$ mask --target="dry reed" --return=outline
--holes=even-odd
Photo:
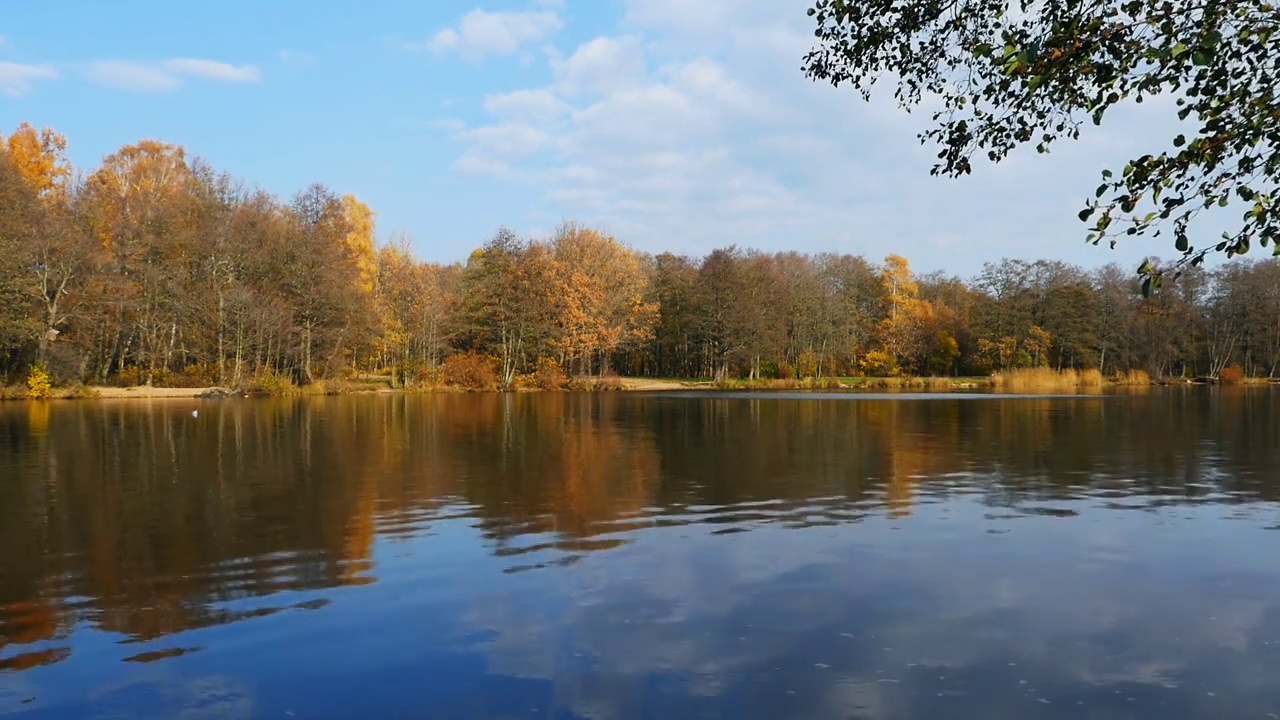
[[[992,378],[993,386],[998,389],[1010,392],[1040,392],[1071,391],[1102,387],[1104,383],[1103,375],[1097,370],[1080,371],[1069,369],[1060,371],[1045,367],[1018,369],[995,373]]]
[[[1151,379],[1148,373],[1143,370],[1129,370],[1115,375],[1113,382],[1118,385],[1125,386],[1146,386],[1151,384]]]

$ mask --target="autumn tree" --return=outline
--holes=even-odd
[[[574,224],[565,224],[552,238],[550,248],[554,258],[556,278],[557,332],[553,342],[571,366],[588,373],[598,357],[600,370],[605,369],[609,355],[623,348],[636,346],[652,337],[657,308],[648,298],[649,279],[636,254],[613,238]]]
[[[896,360],[898,365],[918,374],[948,374],[959,356],[958,345],[952,330],[958,323],[952,311],[920,297],[920,289],[906,259],[897,255],[886,256],[880,279],[887,297],[888,312],[881,324],[880,333],[885,351]]]
[[[654,331],[653,352],[658,374],[663,376],[690,377],[701,374],[702,368],[699,362],[699,338],[697,330],[697,288],[698,268],[690,258],[663,252],[655,258],[651,269],[650,298],[658,310]]]
[[[363,230],[349,213],[351,205],[323,186],[314,185],[295,197],[292,207],[292,241],[281,247],[279,261],[298,332],[298,355],[296,365],[301,379],[313,383],[318,377],[316,362],[323,363],[324,373],[332,373],[345,363],[344,351],[360,343],[371,329],[376,316],[372,303],[372,295],[364,290],[368,279],[361,245],[353,248],[352,237],[360,235]],[[354,219],[359,224],[364,218],[357,213]]]
[[[144,380],[149,383],[174,350],[176,321],[181,305],[190,299],[173,273],[177,271],[174,238],[183,237],[184,210],[194,178],[183,147],[146,139],[106,157],[101,168],[89,176],[84,205],[89,228],[104,249],[110,274],[104,278],[98,317],[101,330],[95,363],[102,373],[122,368],[127,356],[135,357],[144,370]]]
[[[49,343],[67,326],[69,297],[91,255],[90,250],[78,241],[85,236],[73,228],[68,213],[67,181],[72,171],[65,156],[66,138],[48,128],[38,131],[26,122],[6,139],[0,137],[0,161],[4,166],[0,201],[7,210],[0,219],[0,243],[9,245],[0,249],[10,267],[3,273],[9,296],[3,300],[11,323],[17,322],[21,330],[10,324],[10,336],[24,344],[37,339],[37,362],[45,363]],[[33,301],[43,311],[40,319],[30,316]]]
[[[729,378],[733,362],[745,363],[754,352],[749,343],[753,333],[750,315],[762,309],[749,301],[744,255],[735,247],[716,249],[704,259],[699,269],[696,285],[697,297],[697,321],[707,367],[718,381]]]
[[[881,266],[844,254],[763,253],[724,247],[704,257],[646,256],[600,231],[569,223],[544,240],[522,240],[503,229],[463,265],[426,264],[413,256],[407,237],[379,246],[373,210],[355,198],[314,185],[288,200],[249,187],[175,145],[149,140],[122,148],[73,181],[57,133],[24,127],[0,141],[0,371],[11,381],[40,361],[62,382],[167,383],[278,387],[282,381],[315,382],[363,370],[391,369],[393,385],[428,376],[449,357],[450,368],[497,375],[508,389],[519,374],[545,370],[555,387],[564,370],[748,378],[842,374],[950,374],[1044,365],[1058,369],[1098,367],[1109,375],[1140,369],[1159,376],[1211,377],[1236,364],[1246,376],[1276,375],[1280,361],[1280,261],[1234,262],[1216,270],[1184,266],[1182,281],[1141,292],[1139,280],[1115,265],[1088,271],[1062,262],[1005,260],[989,264],[974,278],[914,274],[905,258],[890,255]],[[1152,257],[1147,263],[1159,272],[1177,265]]]
[[[1099,369],[1104,375],[1114,368],[1132,367],[1134,316],[1137,304],[1134,300],[1137,288],[1132,276],[1113,263],[1093,272],[1091,278],[1091,288],[1096,299],[1096,337]]]
[[[887,77],[897,84],[893,97],[908,110],[927,101],[938,106],[921,140],[940,146],[932,173],[954,177],[969,174],[976,156],[998,163],[1018,147],[1031,144],[1044,153],[1058,140],[1079,138],[1083,122],[1101,124],[1110,109],[1162,95],[1177,95],[1168,112],[1186,123],[1187,129],[1129,162],[1120,172],[1104,171],[1094,200],[1079,215],[1091,223],[1092,242],[1169,231],[1183,263],[1201,263],[1208,252],[1245,253],[1253,244],[1274,245],[1280,237],[1280,107],[1276,95],[1277,69],[1270,59],[1280,55],[1280,13],[1270,0],[1226,0],[1208,3],[1174,3],[1155,0],[1098,3],[1018,0],[963,0],[941,4],[930,0],[816,0],[808,12],[816,25],[816,47],[805,57],[804,72],[812,79],[851,86],[868,98],[875,83]],[[1220,239],[1193,243],[1191,227],[1195,222],[1223,231]],[[1159,284],[1164,269],[1144,263],[1148,291]],[[1243,210],[1234,217],[1205,210],[1234,204]]]
[[[66,139],[49,127],[38,131],[25,121],[3,143],[3,148],[12,164],[27,183],[41,198],[62,188],[71,175],[71,167],[65,155]]]
[[[463,271],[461,281],[462,302],[458,318],[462,327],[460,331],[464,346],[492,354],[500,360],[500,381],[503,387],[512,387],[517,373],[526,366],[528,352],[548,342],[557,315],[554,311],[554,287],[549,280],[557,275],[551,265],[554,259],[545,247],[523,241],[508,229],[502,228],[483,247],[472,253]]]
[[[862,354],[870,350],[877,334],[880,321],[885,314],[886,298],[884,287],[874,267],[865,258],[849,255],[823,254],[817,260],[826,290],[825,323],[830,329],[831,335],[827,353],[823,353],[823,358],[830,354],[840,367],[853,371],[857,366]],[[829,368],[835,372],[841,368]]]
[[[382,319],[381,341],[394,369],[398,368],[402,382],[406,382],[415,367],[433,368],[442,360],[451,332],[450,322],[456,301],[456,286],[459,268],[421,262],[412,256],[406,239],[380,248],[377,258],[377,288],[380,315]]]
[[[39,202],[35,191],[12,161],[7,153],[0,153],[0,357],[12,357],[34,340],[39,328],[33,323],[28,302],[33,285],[28,268],[26,249],[39,233],[41,217]]]
[[[351,261],[359,272],[359,289],[367,295],[371,295],[374,291],[378,274],[375,229],[375,215],[371,208],[351,194],[346,194],[341,200],[346,233],[343,239],[343,245]]]

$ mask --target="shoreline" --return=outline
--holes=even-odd
[[[760,391],[781,390],[822,390],[875,392],[889,390],[944,393],[955,391],[999,391],[988,378],[891,378],[885,379],[851,378],[804,382],[755,381],[734,381],[726,384],[713,381],[645,378],[617,378],[617,388],[598,392]],[[187,388],[148,386],[82,386],[52,389],[50,400],[188,399],[221,399],[255,397],[295,397],[339,395],[444,394],[500,393],[496,390],[477,390],[448,386],[407,390],[385,386],[349,387],[334,392],[320,385],[310,388],[304,387],[288,393],[276,394],[259,391],[244,391],[214,386]],[[1219,385],[1165,380],[1140,387],[1215,387]],[[1074,393],[1089,394],[1106,389],[1135,388],[1139,386],[1109,383],[1101,387],[1076,388]],[[1235,387],[1277,386],[1280,382],[1252,379]],[[1028,389],[1027,394],[1058,394],[1064,388]],[[566,390],[546,390],[534,388],[518,388],[515,393],[571,392]],[[0,400],[30,400],[25,395],[0,395]]]
[[[152,386],[96,386],[54,387],[50,400],[141,399],[219,399],[249,397],[289,397],[335,395],[435,394],[457,394],[499,392],[446,386],[440,387],[408,390],[388,387],[368,387],[337,392],[325,392],[300,388],[295,392],[278,395],[264,392],[244,391],[214,386],[183,388]],[[620,378],[618,392],[659,392],[716,389],[712,383],[642,378]],[[522,388],[513,392],[566,392],[562,390],[542,390],[531,388]],[[27,400],[31,397],[0,397],[0,400]]]

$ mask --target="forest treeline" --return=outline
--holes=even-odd
[[[12,383],[43,367],[58,383],[246,386],[273,382],[304,384],[370,373],[390,374],[396,385],[555,386],[572,376],[615,374],[658,377],[765,378],[920,375],[975,375],[1016,368],[1100,369],[1106,376],[1139,369],[1155,376],[1216,376],[1233,366],[1251,376],[1274,376],[1280,364],[1280,262],[1235,260],[1215,269],[1196,268],[1144,299],[1134,272],[1112,265],[1089,271],[1063,262],[1006,260],[988,264],[976,278],[914,273],[901,255],[874,261],[846,254],[766,253],[727,247],[698,258],[667,253],[649,256],[593,228],[567,223],[547,238],[526,239],[502,228],[462,263],[438,264],[416,260],[404,239],[379,245],[371,208],[316,184],[287,200],[244,184],[173,145],[146,139],[107,156],[97,168],[77,171],[66,160],[63,136],[24,124],[0,143],[0,371]]]

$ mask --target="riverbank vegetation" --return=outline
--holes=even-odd
[[[12,393],[56,394],[58,388],[138,386],[196,388],[215,386],[277,394],[374,388],[535,389],[622,387],[623,378],[702,378],[712,386],[761,387],[1076,387],[1168,377],[1240,381],[1275,376],[1280,367],[1280,262],[1233,260],[1216,270],[1191,268],[1177,281],[1144,298],[1138,277],[1114,265],[1088,271],[1062,262],[1009,260],[988,264],[976,278],[916,273],[899,254],[873,260],[842,254],[764,253],[727,246],[702,257],[643,253],[598,230],[571,222],[540,238],[522,238],[502,228],[463,262],[440,264],[415,259],[405,238],[378,242],[373,210],[356,198],[313,185],[287,200],[246,185],[171,145],[147,139],[111,154],[97,168],[73,169],[64,158],[65,142],[56,132],[23,126],[0,142],[0,374]]]

